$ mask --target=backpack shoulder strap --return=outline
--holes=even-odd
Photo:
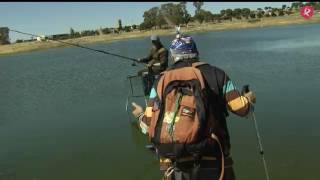
[[[219,90],[221,90],[221,88],[219,84],[221,73],[217,73],[217,68],[215,66],[211,66],[211,65],[207,63],[197,62],[198,63],[194,63],[196,68],[199,69],[207,83],[210,89],[216,93],[217,94],[219,94]]]
[[[222,106],[225,116],[228,116],[228,112],[226,108],[226,106],[222,97],[219,96],[219,94],[223,91],[222,87],[226,76],[225,72],[218,68],[214,66],[208,64],[205,66],[200,66],[198,67],[201,72],[202,73],[205,80],[211,91],[212,92],[217,96],[215,97],[219,97],[218,99],[220,106]]]
[[[162,95],[164,87],[164,80],[165,72],[167,71],[162,71],[164,72],[161,72],[159,77],[158,78],[157,82],[156,89],[157,94],[160,101],[162,100]]]

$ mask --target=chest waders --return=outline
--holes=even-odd
[[[161,72],[165,70],[165,68],[161,67],[161,63],[159,58],[160,53],[164,52],[165,50],[166,49],[162,47],[153,54],[151,62],[152,61],[157,61],[152,66],[147,68],[147,72],[143,73],[142,76],[143,85],[144,91],[145,96],[148,96],[151,90],[155,79]]]

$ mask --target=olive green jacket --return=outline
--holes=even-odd
[[[164,47],[162,46],[158,49],[157,49],[153,47],[151,50],[149,55],[145,58],[141,59],[141,62],[144,62],[149,64],[150,65],[155,66],[159,66],[162,71],[164,71],[168,66],[168,50]]]

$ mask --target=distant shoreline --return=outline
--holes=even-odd
[[[227,22],[218,23],[216,24],[212,23],[194,24],[190,24],[189,28],[183,27],[181,29],[183,33],[206,32],[213,31],[232,30],[236,29],[259,28],[288,25],[301,24],[309,24],[320,23],[320,13],[315,14],[312,18],[307,20],[300,16],[299,13],[295,13],[295,14],[287,16],[280,17],[276,17],[262,18],[261,21],[251,23],[246,20]],[[90,36],[72,39],[62,40],[69,43],[74,43],[84,45],[84,44],[101,43],[106,43],[127,39],[146,37],[152,34],[165,35],[170,35],[175,33],[174,29],[162,29],[158,30],[139,31],[129,32],[122,32],[119,34],[111,34],[94,36]],[[0,56],[19,53],[59,47],[65,47],[70,46],[58,42],[51,41],[47,42],[30,42],[18,43],[7,45],[0,45]]]

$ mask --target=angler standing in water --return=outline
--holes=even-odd
[[[158,75],[168,67],[168,51],[162,44],[158,36],[156,35],[152,35],[151,37],[152,47],[150,53],[146,58],[141,58],[137,60],[140,62],[147,63],[147,67],[152,69],[152,73],[155,75]],[[149,70],[147,69],[143,69],[138,72],[138,75],[140,75],[144,72],[146,72]]]
[[[244,117],[252,110],[252,105],[255,101],[255,94],[251,91],[241,94],[229,77],[225,72],[217,67],[199,61],[199,54],[192,37],[184,35],[178,35],[172,42],[170,49],[171,57],[174,63],[162,73],[155,83],[150,93],[148,104],[144,113],[141,106],[133,103],[134,109],[132,113],[137,119],[137,123],[143,133],[148,135],[150,140],[154,146],[159,157],[160,165],[160,169],[164,176],[164,180],[235,180],[235,176],[233,168],[233,161],[230,152],[230,140],[226,120],[229,111],[239,116]]]
[[[138,73],[139,76],[142,76],[143,80],[144,90],[146,96],[150,91],[156,75],[158,75],[168,67],[168,51],[162,44],[158,36],[156,35],[152,35],[151,37],[152,47],[150,53],[146,58],[142,58],[138,59],[138,61],[143,63],[147,63],[147,68],[141,69]]]

